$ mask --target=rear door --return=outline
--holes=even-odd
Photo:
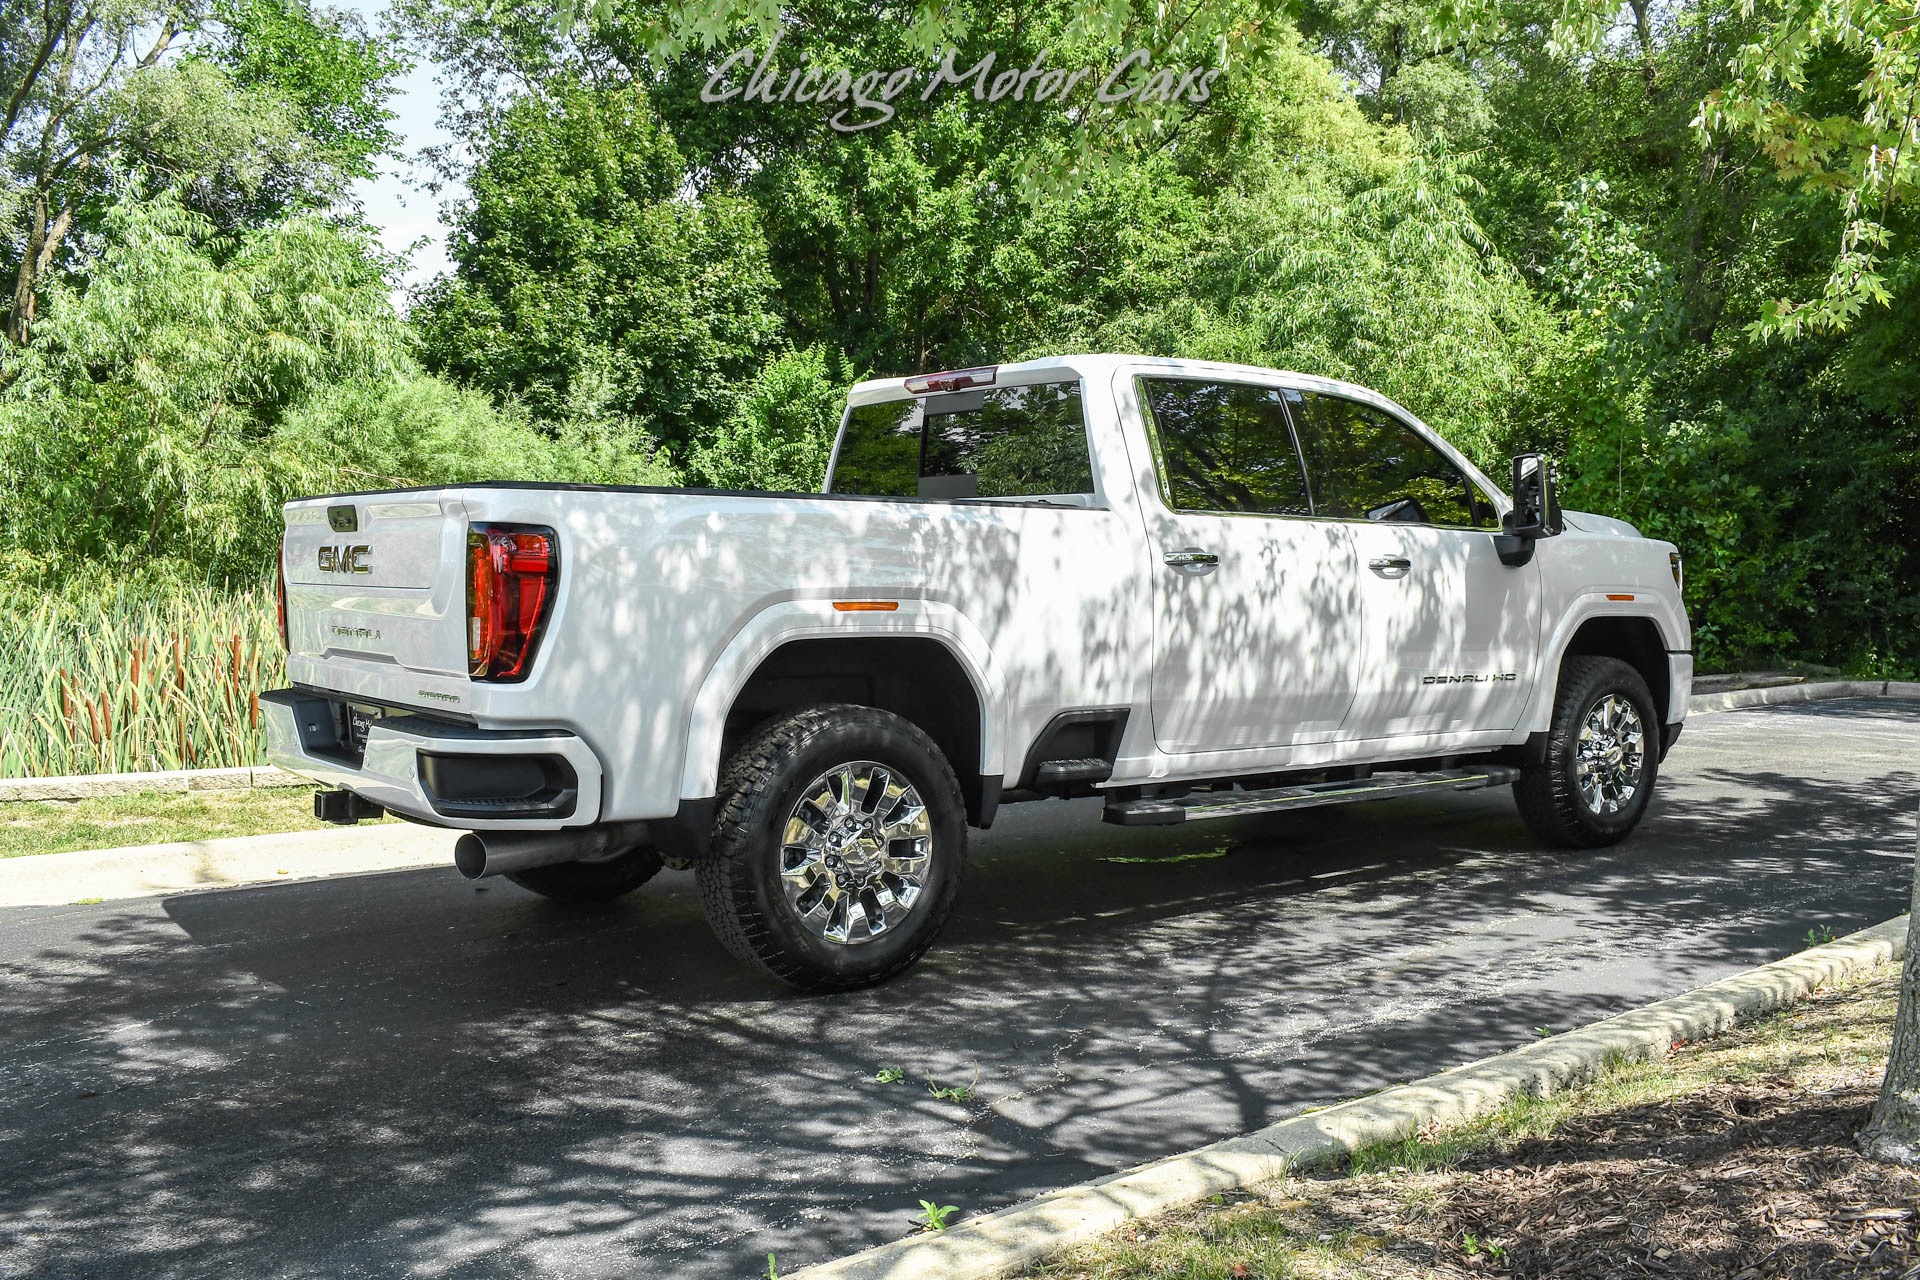
[[[1188,753],[1312,743],[1334,738],[1353,698],[1358,621],[1350,606],[1353,550],[1347,526],[1313,519],[1301,462],[1278,389],[1257,384],[1171,377],[1142,377],[1137,388],[1159,471],[1159,494],[1145,495],[1154,614],[1153,721],[1156,744],[1165,752]]]
[[[1410,423],[1372,403],[1313,391],[1288,391],[1289,406],[1303,450],[1316,512],[1344,521],[1351,535],[1353,606],[1365,625],[1357,653],[1355,693],[1341,737],[1359,739],[1432,734],[1448,735],[1512,729],[1531,691],[1539,635],[1541,605],[1538,562],[1515,568],[1501,563],[1494,541],[1498,522],[1493,504],[1465,472]]]

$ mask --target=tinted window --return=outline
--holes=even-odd
[[[1490,527],[1494,512],[1457,466],[1410,426],[1383,410],[1357,401],[1309,392],[1287,391],[1310,477],[1316,513],[1323,515],[1466,527]]]
[[[1304,477],[1279,392],[1271,388],[1180,379],[1142,379],[1142,389],[1160,449],[1167,500],[1173,509],[1305,516],[1311,514]]]
[[[1094,493],[1079,383],[1075,381],[992,388],[864,405],[851,409],[830,489],[843,494],[935,498],[1015,498]]]

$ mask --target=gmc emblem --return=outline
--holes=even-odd
[[[320,571],[342,573],[371,574],[371,567],[368,560],[372,548],[367,544],[337,546],[324,545],[318,548],[317,563]]]

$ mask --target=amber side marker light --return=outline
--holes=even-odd
[[[1636,597],[1632,594],[1614,594],[1610,593],[1605,597],[1610,601],[1633,601]]]
[[[898,610],[898,601],[835,601],[832,606],[836,611],[851,612],[889,612]]]

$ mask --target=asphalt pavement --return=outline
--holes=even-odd
[[[498,881],[476,889],[448,867],[80,906],[0,909],[0,1277],[746,1277],[786,1270],[905,1234],[922,1197],[974,1213],[1526,1042],[1787,954],[1814,928],[1841,934],[1905,909],[1920,796],[1920,702],[1887,699],[1784,705],[1694,718],[1669,760],[1648,820],[1625,846],[1576,856],[1539,850],[1501,790],[1156,830],[1101,826],[1096,801],[1010,806],[981,834],[954,919],[926,962],[883,989],[826,998],[790,994],[733,961],[708,934],[690,876],[668,873],[620,904],[563,910]],[[927,1081],[974,1090],[964,1103],[934,1098]]]

